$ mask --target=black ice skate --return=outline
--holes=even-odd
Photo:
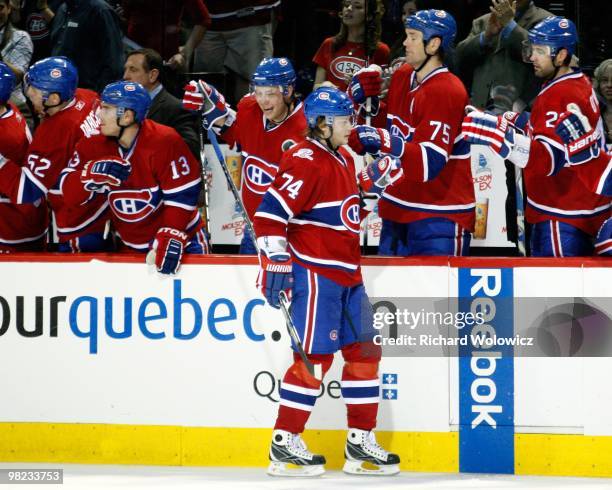
[[[270,463],[267,471],[268,475],[275,476],[285,476],[308,477],[321,475],[325,472],[324,465],[326,461],[324,456],[311,453],[306,446],[300,435],[281,430],[274,430],[272,438],[272,442],[269,455]],[[287,468],[288,464],[296,466],[294,468]]]
[[[399,467],[400,459],[397,454],[390,453],[382,448],[376,441],[375,434],[371,431],[366,431],[358,429],[349,429],[345,449],[345,456],[346,460],[343,469],[345,473],[360,475],[394,475],[400,472]],[[364,466],[364,462],[375,466],[375,468],[368,468]]]

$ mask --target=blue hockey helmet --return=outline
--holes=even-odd
[[[15,76],[11,69],[4,63],[0,61],[0,104],[4,104],[8,101],[15,86],[16,80]]]
[[[354,112],[353,104],[349,97],[343,92],[333,87],[320,87],[309,94],[304,103],[304,111],[307,121],[309,127],[312,128],[316,127],[318,117],[324,116],[327,124],[332,126],[334,116],[352,116]]]
[[[448,51],[452,48],[457,30],[457,26],[454,18],[444,10],[429,9],[427,10],[421,10],[408,17],[405,22],[405,28],[417,30],[423,33],[423,40],[426,45],[432,37],[440,37],[442,49]]]
[[[68,58],[64,57],[51,57],[40,60],[32,65],[26,73],[24,79],[25,87],[31,86],[43,92],[43,101],[46,101],[51,94],[56,93],[58,94],[62,102],[71,100],[74,96],[78,83],[78,73],[76,68]]]
[[[283,90],[284,95],[287,95],[287,87],[291,86],[295,86],[296,76],[294,69],[290,61],[286,57],[276,58],[264,58],[257,67],[251,78],[251,86],[281,86]]]
[[[534,26],[528,33],[529,41],[531,45],[543,45],[551,47],[551,56],[555,56],[559,50],[565,48],[571,57],[575,53],[576,45],[578,41],[578,34],[574,23],[570,20],[566,18],[558,16],[549,16]]]
[[[117,107],[117,118],[121,117],[127,109],[134,111],[135,115],[135,121],[139,123],[144,120],[151,104],[151,99],[148,93],[141,84],[129,81],[117,81],[109,84],[105,87],[101,95],[101,102]]]

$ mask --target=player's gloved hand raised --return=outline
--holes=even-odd
[[[569,104],[566,112],[561,113],[555,127],[555,131],[564,143],[569,164],[574,165],[581,164],[599,156],[600,148],[598,135],[594,128],[592,128],[587,117],[583,115],[579,108],[576,104]]]
[[[291,289],[293,280],[292,275],[292,264],[290,254],[286,252],[267,252],[262,250],[259,257],[260,263],[260,271],[257,282],[257,286],[261,291],[270,306],[278,309],[280,307],[279,294],[282,291],[287,291]]]
[[[514,145],[515,139],[515,129],[512,123],[507,118],[480,111],[472,107],[468,106],[469,111],[462,123],[462,132],[464,139],[470,143],[488,146],[505,160],[508,157]]]
[[[403,153],[403,140],[399,137],[391,135],[386,129],[375,128],[367,125],[357,125],[350,133],[348,144],[355,152],[361,155],[368,153],[373,155],[386,154],[400,158]]]
[[[193,80],[184,88],[183,103],[183,107],[188,110],[197,111],[202,111],[203,119],[203,127],[207,130],[220,120],[230,115],[230,107],[226,102],[222,94],[214,87],[201,80],[197,81]]]
[[[348,87],[348,94],[354,104],[360,105],[365,103],[367,98],[371,97],[376,100],[376,106],[378,106],[378,96],[380,95],[383,81],[381,76],[382,70],[380,66],[376,65],[369,65],[368,67],[362,68],[353,74],[352,78]],[[372,103],[375,103],[373,99]]]
[[[176,274],[180,266],[182,257],[188,240],[187,234],[179,230],[169,227],[163,227],[158,230],[152,246],[146,257],[146,263],[150,265],[155,265],[158,272],[165,274]]]
[[[86,190],[94,192],[103,193],[110,191],[112,187],[118,187],[129,177],[131,170],[131,165],[128,161],[115,157],[100,159],[101,160],[90,161],[85,164],[81,174],[81,180]]]
[[[399,180],[403,175],[403,171],[400,160],[394,157],[389,156],[385,156],[375,160],[365,167],[359,174],[359,184],[364,193],[375,193],[381,195],[385,188]]]

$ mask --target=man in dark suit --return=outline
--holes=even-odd
[[[200,151],[199,136],[197,132],[197,120],[192,113],[183,109],[181,101],[166,91],[160,79],[163,66],[163,60],[157,52],[151,49],[145,48],[130,52],[124,66],[124,80],[140,83],[148,92],[152,99],[152,103],[147,116],[154,121],[174,128],[188,145],[195,157],[199,159]]]

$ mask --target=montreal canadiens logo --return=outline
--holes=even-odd
[[[360,217],[360,202],[357,195],[352,195],[343,201],[340,207],[340,217],[343,224],[348,230],[359,235],[361,222]]]
[[[132,92],[136,90],[136,86],[132,84],[126,84],[125,86],[125,90],[128,92]]]
[[[434,15],[440,18],[445,18],[446,16],[446,12],[442,10],[436,10]]]
[[[565,19],[563,19],[559,21],[559,27],[565,29],[569,27],[569,22]]]
[[[345,56],[341,56],[331,61],[331,70],[334,76],[339,79],[343,80],[350,77],[357,71],[365,66],[364,60],[354,57]]]
[[[320,100],[329,100],[329,93],[325,92],[320,92],[322,93],[319,93],[317,98]]]
[[[128,222],[135,222],[143,220],[156,209],[152,202],[153,196],[150,190],[135,190],[133,191],[114,191],[109,194],[109,201],[112,209],[116,216],[122,220]]]
[[[277,166],[271,164],[263,160],[253,156],[248,156],[244,164],[244,176],[245,184],[249,190],[257,194],[264,194],[274,179],[277,172]]]
[[[60,78],[62,75],[61,71],[59,69],[55,68],[50,71],[50,76],[55,79]]]
[[[284,66],[286,66],[288,64],[288,60],[285,58],[280,58],[279,61],[279,65]]]
[[[33,40],[39,40],[44,38],[48,36],[49,32],[48,25],[42,15],[38,13],[32,13],[27,19],[26,23],[28,32]]]

